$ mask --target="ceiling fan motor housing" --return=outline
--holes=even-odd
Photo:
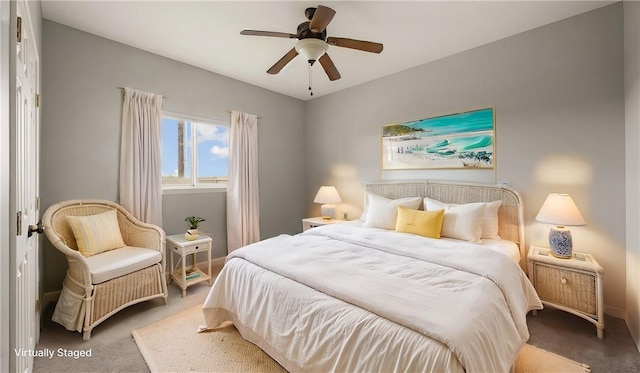
[[[326,37],[327,33],[326,28],[320,32],[318,33],[314,33],[314,32],[310,30],[309,26],[310,22],[307,21],[300,24],[297,28],[297,38],[301,40],[303,39],[312,38],[323,40],[326,40]]]
[[[311,20],[313,17],[317,8],[313,7],[310,7],[305,9],[305,17],[309,20]]]

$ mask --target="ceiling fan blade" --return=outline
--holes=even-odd
[[[293,48],[288,52],[279,60],[268,70],[267,69],[267,73],[272,74],[278,74],[281,70],[283,68],[292,60],[298,55],[298,52],[294,49],[296,48]]]
[[[327,26],[333,18],[336,12],[331,8],[320,5],[316,9],[314,15],[310,21],[309,28],[313,33],[319,33],[325,30]]]
[[[331,45],[359,50],[374,53],[381,53],[383,49],[383,44],[372,42],[353,39],[333,37],[327,37],[327,44]]]
[[[333,81],[337,80],[341,78],[340,74],[337,69],[333,62],[327,53],[325,53],[318,60],[322,66],[331,81]]]
[[[243,30],[239,33],[242,35],[261,36],[275,37],[288,38],[297,38],[297,35],[288,33],[280,32],[265,31],[253,30]]]

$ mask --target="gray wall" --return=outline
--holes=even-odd
[[[305,210],[304,189],[300,187],[304,179],[304,106],[302,101],[263,89],[45,20],[43,24],[43,85],[41,161],[41,194],[43,211],[53,203],[70,199],[97,198],[117,201],[122,93],[117,87],[130,87],[164,95],[163,108],[168,111],[215,119],[230,118],[229,109],[245,111],[260,116],[259,131],[261,234],[265,238],[284,233],[295,233],[301,230],[301,223]],[[195,214],[208,220],[201,225],[202,230],[214,233],[214,257],[226,256],[226,192],[205,193],[163,195],[163,227],[167,234],[183,233],[187,227],[183,217]],[[45,292],[60,289],[66,268],[66,260],[45,239],[42,246],[44,263],[43,286]],[[280,146],[284,134],[290,139],[286,148]]]
[[[610,6],[549,25],[343,91],[305,102],[307,206],[308,215],[318,215],[320,209],[311,202],[318,187],[326,182],[335,185],[348,206],[341,206],[355,217],[362,204],[361,180],[381,179],[381,125],[492,106],[496,113],[496,181],[508,183],[522,194],[524,200],[527,244],[547,245],[548,226],[533,221],[548,192],[565,192],[571,194],[585,217],[588,226],[572,228],[575,250],[593,254],[605,269],[605,302],[608,312],[622,317],[625,303],[625,141],[622,3]],[[415,178],[444,178],[443,173],[415,172]]]
[[[383,124],[493,106],[496,110],[496,181],[509,183],[521,193],[525,202],[527,244],[545,245],[548,226],[533,220],[548,192],[571,192],[589,225],[572,228],[576,250],[594,254],[605,270],[605,302],[608,312],[623,318],[626,300],[625,159],[625,116],[622,2],[352,88],[305,103],[47,21],[43,24],[42,196],[43,209],[52,203],[71,198],[101,198],[117,200],[117,173],[120,135],[121,93],[116,86],[128,86],[165,95],[164,109],[216,119],[228,118],[227,109],[237,109],[260,115],[261,200],[263,237],[300,231],[300,217],[318,215],[319,207],[311,202],[320,184],[335,184],[346,203],[339,208],[356,217],[362,205],[361,180],[380,180],[380,137]],[[224,193],[164,195],[164,227],[169,235],[184,230],[183,216],[198,214],[208,219],[201,229],[214,233],[215,256],[225,255]],[[43,278],[45,291],[59,289],[66,265],[63,258],[47,243],[43,246],[46,271]],[[285,152],[278,147],[279,134],[305,140],[293,143]],[[442,173],[418,172],[417,177],[443,177]]]
[[[626,172],[627,236],[627,265],[626,302],[627,324],[637,346],[640,350],[640,228],[640,169],[640,16],[640,3],[627,1],[623,4],[624,10],[625,74],[625,106],[626,138]]]

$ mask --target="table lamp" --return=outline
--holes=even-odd
[[[340,197],[335,187],[333,186],[321,186],[319,190],[314,199],[314,203],[322,203],[321,212],[322,218],[328,220],[334,218],[335,214],[335,204],[342,202]]]
[[[572,254],[572,239],[570,231],[564,226],[577,226],[586,225],[585,221],[573,200],[569,194],[550,193],[547,197],[539,211],[535,219],[540,222],[545,223],[554,224],[549,233],[549,242],[552,255],[559,258],[571,258]]]

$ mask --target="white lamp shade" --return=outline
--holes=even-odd
[[[321,186],[318,192],[315,197],[314,201],[315,203],[332,204],[340,203],[342,202],[339,194],[334,186]]]
[[[315,61],[323,55],[327,51],[328,47],[327,43],[322,40],[313,38],[300,40],[295,46],[295,50],[300,54],[304,56],[307,60],[311,61]]]
[[[552,224],[559,226],[575,226],[586,225],[586,222],[577,207],[575,203],[569,194],[550,193],[547,197],[539,211],[535,219],[540,222]]]

